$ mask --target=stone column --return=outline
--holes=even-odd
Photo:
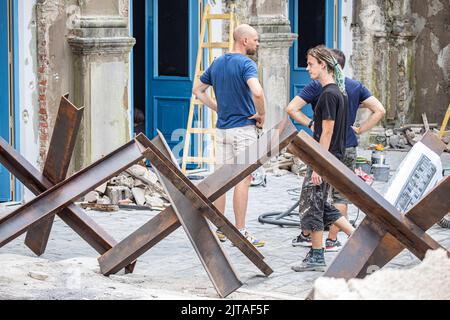
[[[257,59],[259,68],[259,76],[265,92],[267,104],[266,105],[266,121],[265,128],[267,129],[272,127],[282,119],[285,114],[284,109],[290,101],[290,76],[289,49],[298,35],[291,33],[290,22],[288,16],[288,4],[287,0],[251,0],[249,1],[240,1],[236,2],[239,20],[242,23],[247,23],[256,28],[260,36],[260,46]]]
[[[74,69],[73,89],[74,93],[73,100],[76,105],[85,107],[84,117],[74,161],[75,170],[78,170],[95,161],[130,140],[129,127],[130,123],[128,99],[129,61],[129,53],[135,42],[129,35],[127,11],[123,8],[128,6],[127,1],[118,0],[81,1],[81,14],[73,20],[74,29],[68,40],[74,55],[73,63]]]

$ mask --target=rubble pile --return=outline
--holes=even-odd
[[[264,166],[265,172],[270,173],[276,176],[281,176],[289,172],[299,175],[304,175],[306,171],[307,166],[300,159],[296,157],[292,154],[286,151],[282,151],[279,155],[273,158],[268,162]]]
[[[104,211],[116,211],[120,208],[133,208],[134,205],[137,208],[155,210],[160,211],[169,206],[170,206],[169,200],[155,173],[144,166],[139,164],[131,167],[125,171],[94,190],[85,195],[81,204],[82,208]]]
[[[378,131],[374,133],[375,137],[372,142],[375,144],[382,143],[387,148],[393,150],[403,150],[407,151],[419,141],[421,140],[426,131],[425,125],[421,124],[410,124],[397,128],[391,128],[384,130],[381,132]],[[443,144],[444,143],[448,146],[447,151],[450,151],[450,137],[445,136],[442,138]],[[438,135],[437,124],[428,124],[429,129],[436,134]]]

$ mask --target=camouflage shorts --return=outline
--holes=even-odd
[[[311,182],[312,170],[309,166],[303,183],[300,197],[299,214],[301,218],[301,226],[302,230],[319,231],[323,231],[325,227],[332,224],[342,216],[341,214],[334,206],[327,202],[328,194],[330,187],[330,185],[324,181],[318,187]]]
[[[350,169],[353,173],[356,166],[356,159],[357,155],[356,151],[356,147],[350,147],[352,148],[347,148],[345,154],[344,159],[341,161]],[[351,202],[345,197],[339,191],[332,187],[331,193],[332,201],[333,204],[351,204]]]

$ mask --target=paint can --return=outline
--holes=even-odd
[[[390,166],[385,164],[376,164],[372,165],[372,172],[375,180],[378,181],[388,182],[389,181],[390,171]]]
[[[379,164],[385,164],[386,156],[385,152],[383,151],[374,150],[373,152],[372,150],[372,155],[371,159],[372,165]]]
[[[366,173],[369,174],[371,173],[371,165],[369,160],[365,158],[361,157],[357,157],[356,160],[355,166],[357,170],[359,168]]]

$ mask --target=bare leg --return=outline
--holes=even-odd
[[[336,226],[349,236],[355,231],[355,229],[349,222],[345,217],[341,217],[334,223]]]
[[[233,207],[235,216],[235,220],[236,228],[241,229],[245,228],[245,220],[248,202],[248,197],[249,189],[251,182],[251,176],[248,176],[236,186],[234,190],[233,201]]]
[[[226,194],[225,194],[221,196],[214,202],[214,204],[221,213],[224,214],[225,210],[226,202]]]
[[[328,235],[328,239],[335,240],[337,239],[337,234],[339,233],[340,229],[334,224],[330,226],[329,234]],[[348,219],[348,213],[347,215],[348,209],[348,205],[346,204],[334,204],[335,207],[341,212],[342,216]]]
[[[305,233],[307,232],[311,234],[312,245],[312,249],[322,249],[323,247],[323,231],[314,231],[312,232],[308,231],[303,232]]]

